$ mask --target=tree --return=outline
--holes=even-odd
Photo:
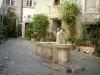
[[[26,38],[27,36],[30,41],[33,36],[31,35],[34,35],[34,31],[33,24],[31,21],[26,29],[25,34]]]
[[[49,23],[48,17],[42,14],[37,14],[35,15],[34,15],[33,19],[33,23],[34,33],[36,40],[40,41],[42,38],[44,41],[46,36],[47,30]]]
[[[7,29],[5,25],[2,25],[1,21],[0,23],[0,35],[4,35],[2,36],[5,37],[7,36]]]
[[[100,20],[96,21],[96,24],[94,28],[93,27],[90,33],[91,34],[86,34],[89,35],[90,35],[89,38],[92,44],[95,46],[95,50],[100,52]]]
[[[59,18],[67,25],[70,32],[70,38],[75,38],[76,30],[75,26],[76,28],[76,22],[77,16],[80,12],[80,10],[75,0],[70,0],[72,1],[66,1],[62,3],[59,7],[58,12],[59,10]]]
[[[13,37],[16,36],[16,21],[18,18],[15,12],[16,8],[14,7],[8,7],[7,10],[7,12],[4,18],[4,24],[7,28],[8,35],[9,37]]]

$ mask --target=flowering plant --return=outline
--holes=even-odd
[[[0,39],[4,38],[3,37],[3,35],[0,35]]]
[[[94,45],[90,43],[84,42],[82,42],[81,45],[83,46],[94,47]]]

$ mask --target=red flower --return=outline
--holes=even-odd
[[[91,44],[87,45],[90,47],[95,47]]]
[[[82,42],[82,44],[85,44],[85,42]]]
[[[1,40],[3,37],[3,35],[0,35]]]

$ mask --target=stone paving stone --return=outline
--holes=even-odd
[[[79,52],[71,51],[70,64],[69,66],[63,66],[55,64],[53,64],[53,62],[46,60],[44,60],[44,59],[40,57],[35,54],[36,47],[35,43],[19,38],[15,39],[11,38],[13,39],[9,39],[9,40],[2,44],[0,44],[0,66],[1,64],[0,70],[1,68],[0,73],[0,75],[100,75],[100,57],[96,57],[91,55],[89,55]],[[68,72],[60,71],[61,70],[66,70],[65,67],[71,67],[73,70],[73,64],[75,69],[75,65],[79,67],[78,68],[82,66],[86,70],[82,71],[69,73]]]

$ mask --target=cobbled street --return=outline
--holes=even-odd
[[[6,41],[4,42],[6,43],[0,44],[0,75],[100,75],[100,57],[97,57],[89,55],[83,54],[85,53],[73,52],[71,54],[71,59],[73,62],[77,62],[81,64],[86,68],[84,72],[74,73],[69,73],[56,71],[43,65],[43,62],[45,62],[40,60],[43,58],[41,58],[35,54],[36,47],[35,43],[30,42],[30,41],[19,38],[14,38],[16,39],[10,39]]]

